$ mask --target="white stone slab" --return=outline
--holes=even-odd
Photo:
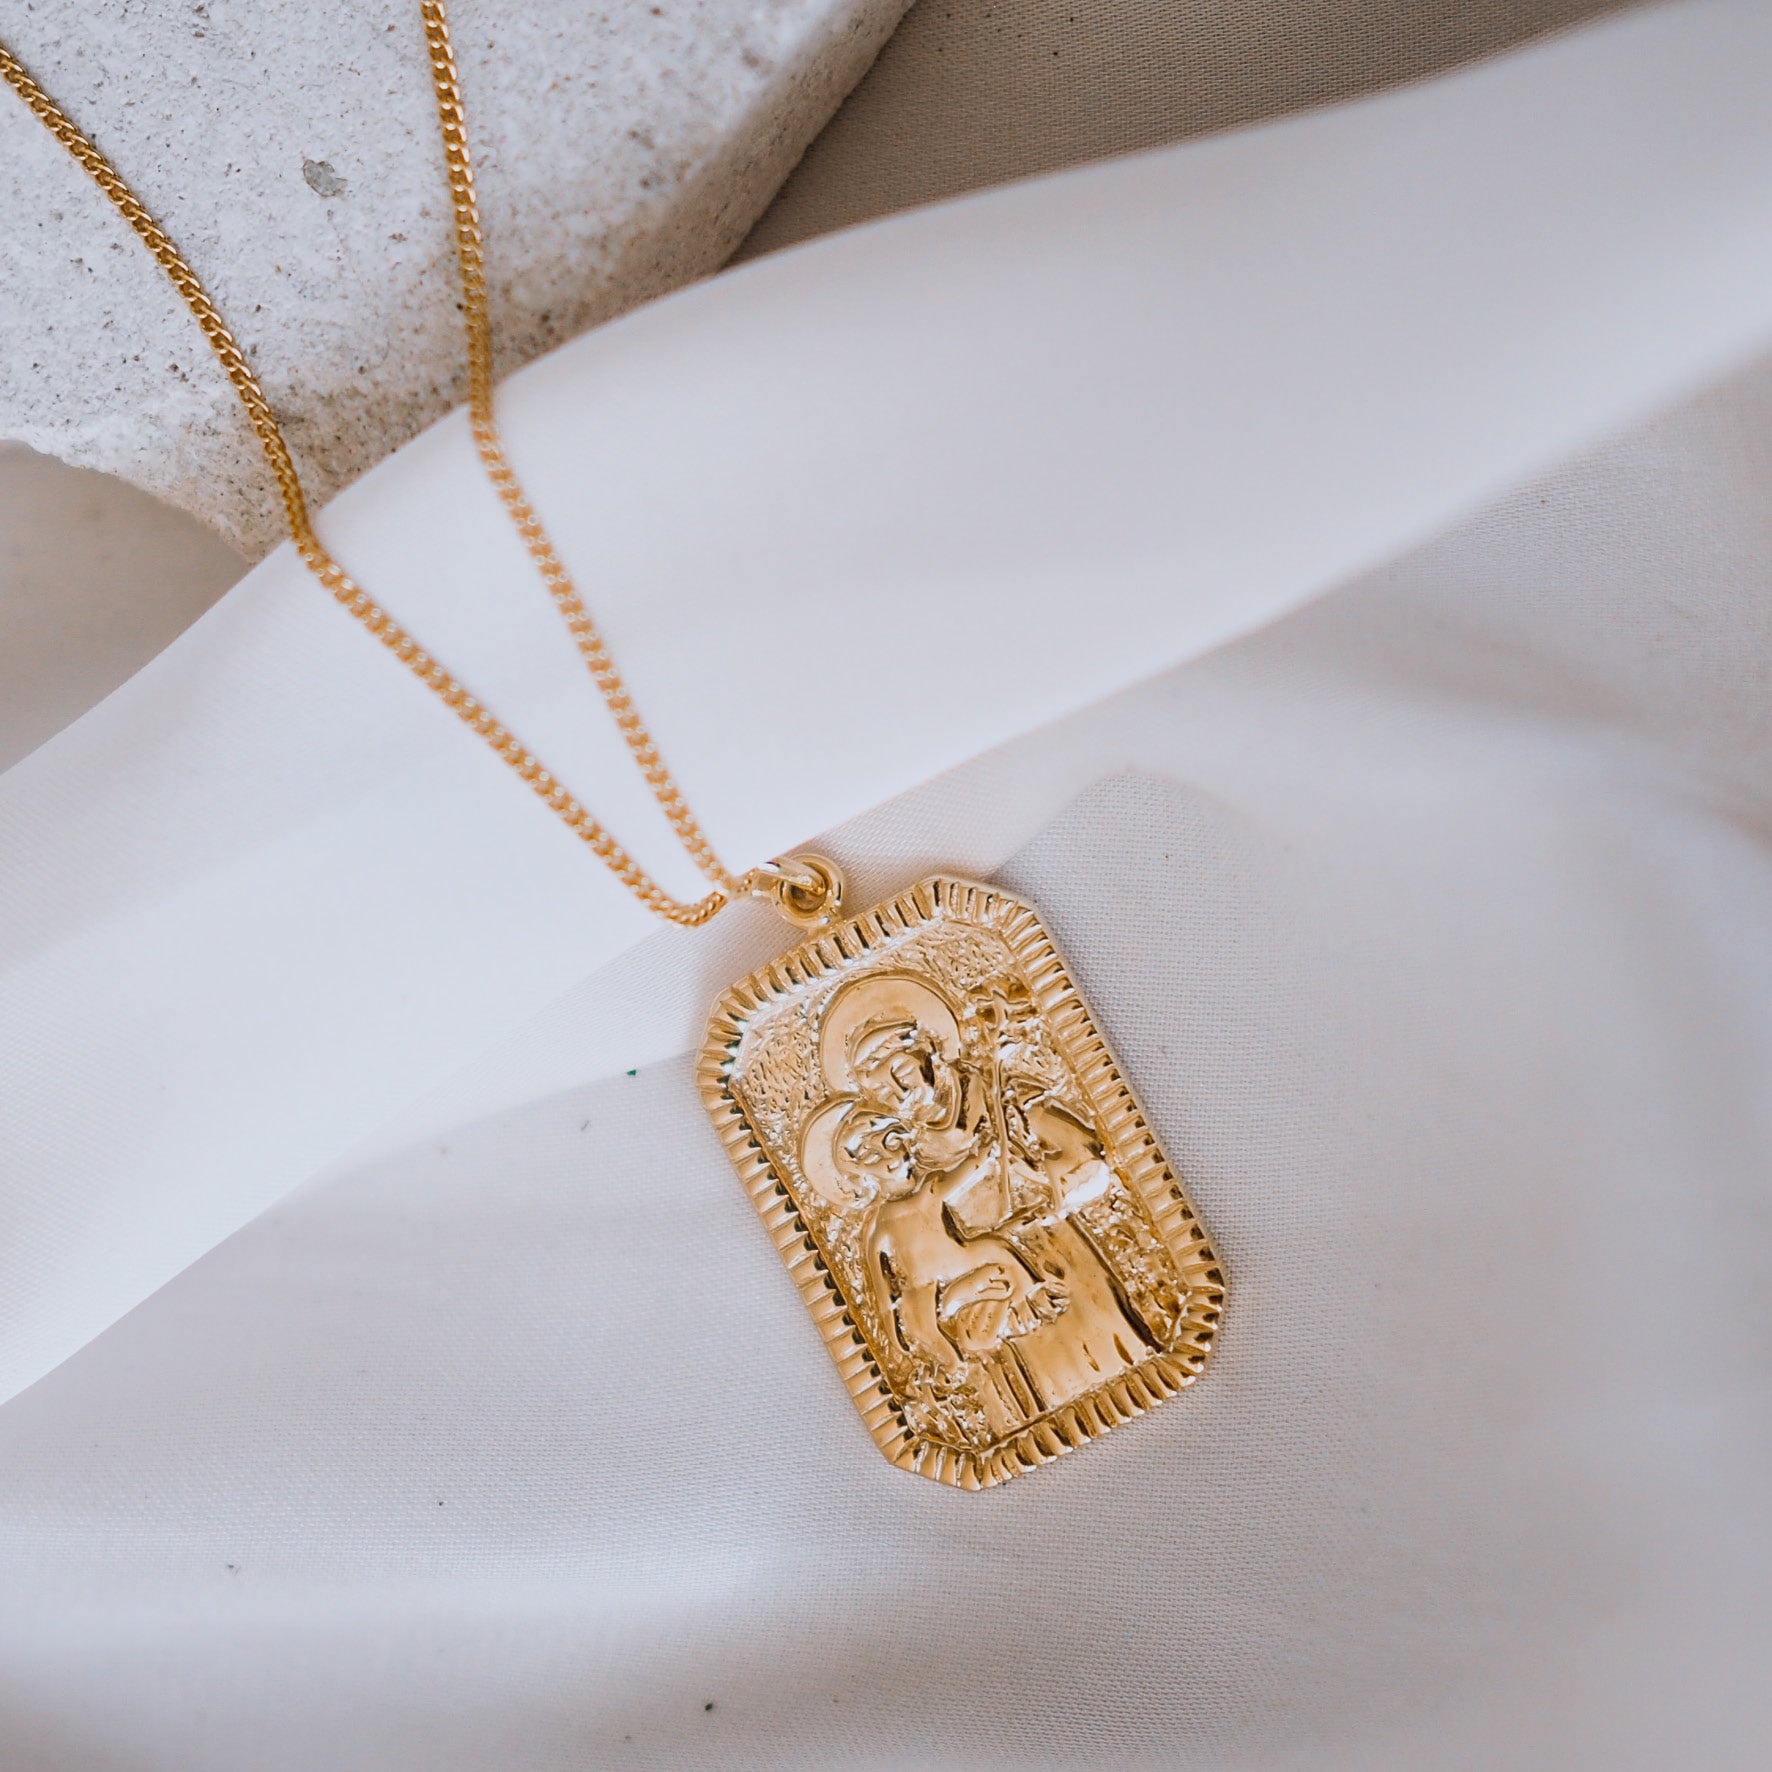
[[[444,182],[417,0],[324,6],[225,0],[141,8],[113,0],[42,0],[7,12],[8,45],[124,173],[199,270],[257,366],[318,504],[460,400],[462,355]],[[907,0],[671,0],[607,8],[550,0],[514,7],[460,0],[451,13],[479,164],[501,373],[597,323],[719,267],[904,12]],[[263,468],[232,395],[172,288],[101,195],[11,94],[0,93],[0,435],[117,475],[198,515],[252,556],[281,534]]]

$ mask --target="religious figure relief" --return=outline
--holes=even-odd
[[[940,1398],[970,1384],[994,1436],[1094,1389],[1157,1351],[1159,1343],[1075,1213],[1114,1185],[1102,1142],[1075,1103],[1064,1100],[1045,1077],[1018,1068],[1033,1010],[1024,993],[980,993],[957,1007],[930,983],[905,972],[859,976],[838,989],[823,1013],[819,1041],[821,1073],[833,1094],[804,1126],[800,1167],[813,1187],[866,1203],[860,1237],[872,1306],[917,1393]]]
[[[704,1055],[704,1086],[731,1145],[742,1121],[754,1193],[806,1291],[819,1285],[842,1303],[847,1340],[828,1338],[858,1400],[880,1398],[869,1424],[891,1457],[945,1479],[976,1487],[1048,1458],[1180,1388],[1203,1366],[1223,1291],[1214,1256],[1032,912],[1016,900],[966,882],[930,881],[896,902],[921,914],[800,950],[747,984]]]

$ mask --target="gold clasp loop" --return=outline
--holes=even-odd
[[[809,851],[768,862],[752,870],[747,879],[752,895],[769,900],[783,916],[802,927],[817,928],[830,924],[840,912],[846,884],[841,868],[827,858]]]

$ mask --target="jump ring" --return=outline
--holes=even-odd
[[[842,870],[828,858],[807,852],[769,862],[753,871],[753,892],[770,900],[784,917],[804,927],[815,928],[829,924],[840,911],[846,884]]]

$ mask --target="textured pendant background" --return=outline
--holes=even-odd
[[[988,886],[937,876],[801,945],[730,990],[717,1004],[698,1071],[704,1100],[876,1443],[901,1467],[970,1489],[994,1484],[1072,1449],[1190,1384],[1205,1367],[1223,1305],[1223,1277],[1202,1228],[1032,907]]]

